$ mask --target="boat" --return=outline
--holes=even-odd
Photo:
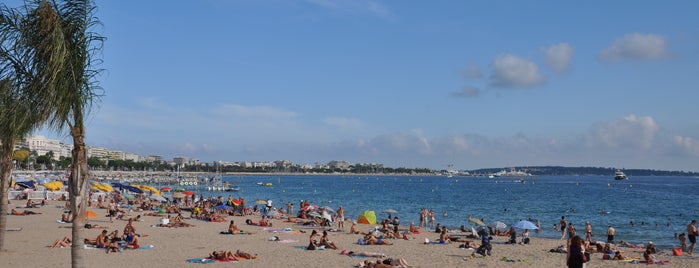
[[[619,170],[618,169],[615,173],[614,179],[617,180],[626,180],[627,178],[628,177],[624,174],[625,173]]]

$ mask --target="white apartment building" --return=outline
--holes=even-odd
[[[53,152],[53,160],[59,160],[60,156],[65,156],[69,157],[70,153],[66,155],[62,155],[63,151],[63,147],[60,141],[47,138],[43,136],[36,136],[32,137],[28,137],[26,140],[26,144],[30,151],[36,151],[39,156],[46,155],[49,151]]]

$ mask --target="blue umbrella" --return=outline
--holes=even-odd
[[[16,182],[16,184],[24,188],[35,188],[35,182],[33,181],[22,181],[20,182]]]
[[[221,210],[233,210],[234,208],[230,206],[226,205],[217,205],[219,206],[215,206],[214,209]]]
[[[514,227],[520,229],[530,229],[532,230],[539,229],[535,224],[529,221],[523,220],[524,221],[519,221],[511,225]]]
[[[140,189],[136,187],[128,185],[124,185],[123,188],[131,192],[141,194],[139,193],[143,193],[143,190]]]

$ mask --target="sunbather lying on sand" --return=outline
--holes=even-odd
[[[51,247],[52,248],[58,247],[58,246],[62,247],[62,248],[71,246],[72,244],[72,239],[66,236],[61,240],[56,240]]]
[[[367,251],[361,252],[357,252],[345,250],[344,250],[339,254],[350,256],[358,256],[369,257],[384,258],[387,256],[386,255],[382,253],[372,252],[365,252]]]
[[[42,214],[40,213],[27,210],[20,212],[14,209],[12,209],[11,212],[12,215],[16,215],[21,216],[27,215]]]

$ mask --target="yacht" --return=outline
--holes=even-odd
[[[618,170],[615,173],[614,179],[617,180],[626,180],[627,178],[627,177],[622,171]]]

